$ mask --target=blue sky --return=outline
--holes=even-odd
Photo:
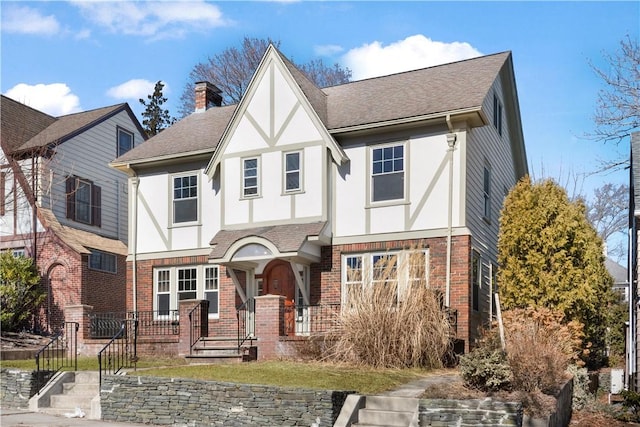
[[[139,118],[142,108],[137,99],[150,93],[156,80],[163,80],[170,110],[175,116],[180,96],[193,66],[241,41],[244,36],[281,40],[281,51],[296,63],[320,58],[330,65],[336,62],[352,69],[355,79],[384,74],[508,50],[512,51],[530,172],[536,179],[547,175],[572,188],[572,177],[596,170],[599,159],[614,159],[619,152],[628,153],[628,145],[617,147],[586,140],[583,135],[592,130],[596,96],[602,85],[588,63],[606,69],[603,52],[614,53],[627,35],[637,40],[640,32],[640,2],[482,2],[340,2],[336,1],[234,2],[120,2],[1,1],[0,92],[54,115],[91,109],[127,101]],[[628,182],[627,172],[579,179],[580,189],[587,194],[605,182]]]

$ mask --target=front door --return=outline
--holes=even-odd
[[[281,295],[285,297],[285,335],[294,335],[295,331],[295,278],[290,263],[280,260],[272,260],[265,268],[263,275],[263,290],[262,294]]]

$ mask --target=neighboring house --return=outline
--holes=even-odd
[[[323,329],[321,315],[348,303],[349,291],[376,280],[376,263],[387,258],[395,259],[398,285],[416,279],[403,264],[411,250],[418,253],[428,285],[441,292],[443,304],[453,313],[459,347],[469,351],[494,310],[491,295],[497,272],[497,247],[499,215],[504,196],[528,172],[512,58],[508,52],[320,89],[271,45],[266,52],[239,104],[220,107],[220,92],[212,83],[197,83],[195,112],[113,162],[112,167],[130,174],[130,209],[127,308],[139,311],[153,311],[158,319],[180,310],[181,301],[208,300],[209,336],[237,334],[236,307],[248,309],[246,333],[254,333],[252,320],[267,303],[266,295],[282,295],[281,306],[295,305],[295,318],[279,330],[281,335],[306,335]],[[259,346],[268,342],[256,332]]]
[[[605,267],[613,279],[613,291],[618,297],[620,303],[629,303],[629,277],[627,268],[626,268],[619,264],[614,260],[606,256],[605,261]]]
[[[638,283],[640,272],[638,268],[638,244],[640,229],[640,197],[640,132],[633,132],[631,136],[630,170],[629,221],[629,235],[630,240],[629,251],[629,324],[627,340],[626,375],[626,384],[631,390],[640,391],[640,380],[638,376],[640,331],[638,329]]]
[[[1,95],[0,212],[0,250],[11,250],[15,254],[34,258],[48,294],[39,318],[34,319],[34,330],[51,331],[60,327],[65,318],[65,306],[87,305],[101,311],[125,310],[126,246],[128,233],[127,204],[127,176],[107,166],[109,162],[146,140],[144,132],[128,105],[122,104],[59,117],[53,117]]]

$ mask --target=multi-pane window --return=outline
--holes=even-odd
[[[197,290],[197,268],[181,268],[177,270],[178,300],[191,299],[195,299]]]
[[[401,301],[405,290],[409,287],[419,285],[428,287],[428,249],[420,250],[390,252],[382,253],[368,253],[344,255],[342,268],[343,274],[342,280],[343,286],[344,303],[349,307],[351,298],[368,289],[381,285],[392,286],[398,291],[397,301]]]
[[[362,290],[363,282],[363,255],[354,255],[345,257],[345,279],[344,277],[345,291],[347,300]]]
[[[480,254],[474,250],[472,254],[471,276],[472,286],[472,307],[474,311],[479,311],[479,295],[480,291],[481,271],[481,265]]]
[[[209,301],[209,318],[217,318],[220,308],[220,290],[219,267],[211,265],[177,266],[154,269],[154,308],[157,312],[157,316],[167,316],[179,310],[180,301],[194,299]]]
[[[246,197],[256,196],[259,195],[259,163],[257,158],[249,158],[243,160],[243,196]]]
[[[301,190],[301,154],[302,153],[298,152],[285,153],[285,192],[297,191]]]
[[[218,314],[219,310],[219,288],[218,267],[214,266],[212,267],[206,267],[204,270],[205,275],[204,282],[204,294],[205,298],[209,303],[209,307],[208,311],[209,315]]]
[[[170,283],[170,275],[171,271],[168,269],[164,269],[160,270],[156,270],[156,310],[158,311],[158,315],[163,316],[168,316],[170,309],[170,301],[171,297],[170,290],[171,290]]]
[[[179,176],[173,177],[173,222],[176,223],[192,222],[198,220],[198,214],[197,210],[198,202],[198,179],[197,175],[190,175],[186,176]]]
[[[90,225],[101,226],[101,188],[88,180],[72,176],[67,178],[66,183],[66,214],[67,218]]]
[[[372,160],[371,169],[372,173],[371,190],[371,200],[375,202],[402,199],[404,198],[404,164],[405,156],[403,143],[398,145],[388,146],[372,149]]]
[[[89,268],[95,270],[103,271],[113,273],[117,273],[117,260],[115,255],[113,254],[95,250],[92,250],[89,256]]]
[[[133,133],[127,131],[121,128],[117,128],[117,137],[118,141],[117,150],[117,155],[120,156],[124,154],[133,148],[134,137]]]
[[[494,94],[493,103],[493,124],[497,131],[499,135],[502,135],[502,125],[503,107],[501,102],[497,95],[498,94]]]
[[[485,164],[483,171],[483,216],[487,221],[491,221],[491,170],[489,166]]]
[[[12,251],[13,256],[16,257],[25,257],[26,255],[26,250],[23,248],[14,248]]]

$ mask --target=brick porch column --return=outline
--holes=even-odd
[[[200,304],[201,300],[193,299],[189,300],[185,300],[179,301],[179,332],[178,355],[181,356],[186,356],[190,354],[190,331],[191,323],[189,319],[189,314],[193,309],[195,307]]]
[[[278,356],[277,348],[280,338],[284,333],[284,307],[285,297],[278,295],[265,295],[255,297],[255,334],[258,339],[257,343],[258,349],[258,360],[263,360],[272,359]]]
[[[93,306],[81,304],[79,305],[68,305],[64,307],[64,312],[65,322],[75,322],[79,323],[78,338],[79,344],[90,338],[89,331],[90,322],[89,315],[93,310]]]

